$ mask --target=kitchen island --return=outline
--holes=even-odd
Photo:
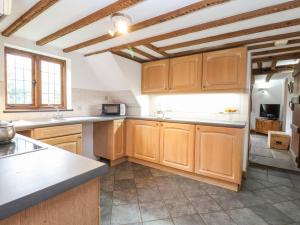
[[[17,138],[22,138],[32,142],[42,147],[40,150],[0,158],[0,225],[41,225],[69,225],[80,224],[99,225],[99,176],[108,169],[105,164],[54,147],[35,140],[18,135]]]

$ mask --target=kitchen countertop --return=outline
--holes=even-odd
[[[85,123],[94,122],[109,121],[121,119],[127,119],[125,118],[131,119],[150,120],[162,122],[188,123],[198,125],[205,125],[225,127],[242,128],[246,126],[246,121],[239,121],[217,120],[200,119],[182,118],[173,118],[167,119],[159,118],[152,116],[95,116],[91,117],[87,116],[81,117],[69,117],[60,119],[56,119],[32,120],[33,121],[27,120],[21,120],[13,122],[15,126],[17,131],[35,128],[42,127],[52,126],[63,125],[78,123]]]
[[[185,123],[199,125],[219,126],[222,127],[242,128],[243,128],[246,126],[246,122],[240,121],[232,121],[214,120],[189,118],[172,118],[168,119],[166,118],[159,118],[152,116],[127,116],[128,119],[150,120],[161,122],[168,122]]]
[[[58,148],[19,135],[18,137],[26,139],[47,149],[45,149],[26,153],[18,155],[0,158],[0,220],[8,217],[20,211],[30,207],[70,189],[100,176],[100,174],[106,172],[108,168],[106,164],[80,156]]]

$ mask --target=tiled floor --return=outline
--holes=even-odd
[[[119,224],[146,225],[269,225],[300,225],[300,175],[293,174],[274,170],[270,170],[253,167],[249,168],[248,179],[243,182],[243,187],[241,191],[237,193],[214,186],[171,174],[158,170],[132,163],[127,162],[110,169],[109,173],[101,177],[101,196],[100,203],[102,211],[102,225],[115,225]]]
[[[273,149],[268,148],[267,141],[267,137],[266,135],[258,134],[251,134],[251,147],[249,161],[252,163],[269,166],[279,168],[297,171],[300,171],[295,165],[295,164],[292,159],[290,151]]]

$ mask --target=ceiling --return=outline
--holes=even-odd
[[[180,0],[172,1],[150,0],[87,0],[65,0],[55,1],[48,0],[52,4],[10,35],[34,41],[38,41],[59,30],[101,9],[107,9],[111,10],[122,4],[128,4],[130,7],[124,7],[119,11],[130,15],[133,19],[133,24],[143,23],[142,29],[138,29],[126,35],[112,38],[108,37],[82,48],[70,49],[87,56],[108,51],[130,58],[134,55],[134,60],[141,62],[160,58],[176,56],[182,54],[187,54],[221,48],[231,47],[242,45],[249,46],[250,52],[257,52],[253,57],[253,67],[258,73],[260,68],[270,68],[270,73],[275,71],[276,65],[271,68],[274,55],[277,61],[282,58],[282,54],[291,54],[283,58],[297,58],[300,53],[300,1],[274,0]],[[110,13],[105,13],[98,20],[64,35],[45,44],[70,52],[68,48],[95,38],[106,36],[111,24]],[[208,27],[177,34],[172,32],[199,25],[244,13],[268,7],[284,3],[295,5],[279,11],[273,11],[250,17]],[[12,14],[1,20],[0,25],[0,31],[3,31],[24,14],[41,1],[33,0],[12,0]],[[197,3],[213,4],[210,6],[205,6],[190,8],[182,15],[178,11],[171,16],[147,26],[142,22],[156,17]],[[278,37],[266,39],[261,38],[287,33],[294,33],[284,38],[290,40],[287,45],[275,47],[274,42]],[[277,25],[273,28],[266,25],[285,22],[289,20],[293,20],[292,24]],[[262,64],[256,62],[263,58]],[[273,57],[266,59],[269,55]],[[259,30],[252,30],[259,27]]]

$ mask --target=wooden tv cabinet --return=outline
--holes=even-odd
[[[268,134],[268,131],[280,131],[280,125],[279,120],[273,120],[265,118],[256,118],[256,127],[255,131],[258,133]]]

